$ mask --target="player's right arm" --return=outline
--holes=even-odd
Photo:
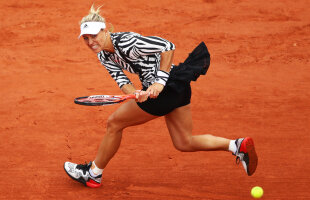
[[[147,100],[148,96],[149,96],[147,92],[138,90],[134,87],[132,83],[120,67],[115,64],[111,62],[105,62],[104,65],[105,67],[108,71],[111,76],[116,82],[124,94],[136,94],[137,101],[139,102],[143,102]]]

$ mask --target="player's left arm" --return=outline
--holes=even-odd
[[[157,71],[155,82],[146,90],[149,93],[150,97],[151,98],[156,98],[163,89],[165,86],[170,74],[170,70],[172,65],[174,54],[174,50],[169,50],[171,51],[166,51],[161,53],[160,71]]]

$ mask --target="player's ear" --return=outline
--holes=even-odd
[[[112,23],[109,23],[108,26],[107,30],[110,32],[113,32],[114,31],[114,27]]]

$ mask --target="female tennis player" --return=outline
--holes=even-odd
[[[190,82],[195,80],[201,75],[206,73],[210,63],[210,57],[207,48],[203,42],[195,48],[188,58],[184,62],[177,66],[172,64],[175,47],[173,43],[157,36],[143,36],[137,33],[129,32],[123,32],[113,33],[107,30],[105,19],[100,14],[100,7],[96,9],[92,6],[88,15],[82,18],[80,25],[81,30],[80,35],[84,40],[86,45],[97,55],[99,60],[119,86],[124,94],[136,94],[136,100],[131,99],[121,105],[107,120],[107,129],[97,153],[95,159],[87,164],[77,164],[69,162],[64,162],[64,168],[67,174],[73,179],[80,182],[89,187],[99,187],[101,184],[102,172],[108,163],[118,150],[121,142],[123,130],[127,127],[132,126],[139,125],[159,117],[163,115],[172,140],[176,149],[183,152],[208,151],[212,151],[219,150],[231,152],[236,156],[237,164],[241,161],[246,172],[250,176],[255,172],[258,161],[254,146],[253,140],[249,137],[232,140],[207,134],[203,135],[192,135],[192,122],[190,102],[191,98],[191,89]],[[122,70],[125,70],[138,75],[143,87],[142,90],[137,90]]]

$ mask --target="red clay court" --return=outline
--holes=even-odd
[[[63,170],[63,162],[68,161],[83,163],[94,158],[99,144],[105,132],[107,117],[119,106],[97,107],[80,106],[73,103],[74,97],[96,94],[119,94],[120,90],[94,54],[87,48],[82,40],[78,40],[80,19],[87,14],[93,1],[87,0],[74,1],[44,0],[1,0],[0,5],[0,52],[1,56],[0,81],[1,90],[0,101],[0,160],[1,164],[0,199],[94,199],[127,200],[251,200],[250,189],[257,185],[263,187],[265,193],[262,199],[278,200],[287,199],[301,200],[310,199],[309,187],[310,183],[309,135],[310,131],[310,18],[309,0],[272,0],[268,1],[250,0],[190,0],[178,1],[172,0],[136,1],[118,0],[94,1],[96,5],[104,4],[102,15],[115,27],[115,32],[131,31],[146,35],[157,35],[172,41],[176,46],[174,64],[182,63],[191,50],[203,40],[208,47],[212,59],[208,73],[192,83],[192,109],[194,134],[207,133],[232,139],[249,136],[254,139],[259,157],[259,164],[256,172],[252,177],[247,176],[241,165],[237,166],[233,156],[225,152],[209,152],[181,153],[173,148],[163,117],[143,125],[125,129],[120,150],[104,171],[103,186],[99,189],[91,189],[71,180]],[[139,84],[138,79],[130,76],[134,83]]]

